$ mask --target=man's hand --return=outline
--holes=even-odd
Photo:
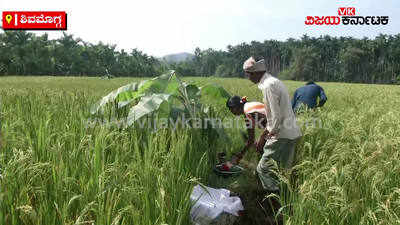
[[[262,155],[263,153],[263,149],[265,142],[266,141],[258,141],[256,145],[256,150],[258,153]]]
[[[242,157],[240,154],[236,154],[232,157],[231,162],[233,164],[238,164]]]
[[[249,147],[245,146],[242,151],[239,152],[234,155],[233,156],[231,160],[232,164],[238,164],[245,154],[248,148]]]
[[[276,136],[277,135],[273,133],[269,133],[265,136],[268,138],[271,138]]]
[[[246,143],[245,148],[248,149],[254,146],[256,146],[256,142],[253,141],[255,140],[248,140]]]
[[[261,136],[259,139],[259,140],[256,144],[256,151],[262,155],[263,153],[263,149],[266,141],[265,140],[265,136]]]
[[[266,142],[266,138],[269,137],[267,138],[271,137],[268,135],[270,134],[267,129],[265,129],[259,138],[258,142],[256,144],[256,151],[260,153],[261,154],[263,154],[263,149]]]

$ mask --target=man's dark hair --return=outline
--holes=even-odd
[[[240,106],[244,103],[241,102],[241,97],[237,96],[233,96],[227,101],[226,106],[229,108],[235,108]]]
[[[308,81],[305,85],[315,84],[314,81]]]

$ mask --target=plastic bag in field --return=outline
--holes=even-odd
[[[194,204],[190,212],[192,221],[196,225],[230,225],[235,221],[237,216],[239,216],[238,212],[244,209],[242,205],[241,201],[239,197],[230,197],[230,191],[225,189],[216,189],[208,187],[203,188],[199,185],[195,186],[190,198]]]

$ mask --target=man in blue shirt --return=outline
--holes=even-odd
[[[297,89],[294,94],[292,101],[292,107],[293,111],[297,112],[301,107],[303,105],[311,109],[318,107],[322,107],[325,103],[327,100],[327,98],[324,92],[323,88],[316,84],[312,81],[308,82],[306,85]],[[319,101],[317,105],[317,99],[319,96]]]

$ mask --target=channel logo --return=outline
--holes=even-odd
[[[67,16],[66,12],[62,11],[5,11],[2,13],[3,29],[6,30],[67,30]]]

